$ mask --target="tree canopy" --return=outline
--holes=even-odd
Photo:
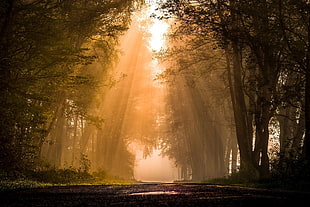
[[[281,0],[277,1],[264,0],[260,1],[213,1],[203,0],[187,1],[187,0],[165,2],[161,7],[169,14],[165,16],[173,16],[176,22],[173,37],[184,42],[185,48],[182,55],[173,59],[179,59],[179,71],[187,71],[194,74],[211,69],[210,63],[217,57],[227,57],[218,60],[222,62],[222,66],[214,66],[219,69],[225,68],[223,81],[227,83],[231,101],[231,108],[233,112],[234,122],[240,155],[240,173],[243,172],[245,177],[254,178],[265,178],[270,176],[270,161],[269,156],[271,129],[276,126],[272,123],[279,123],[280,133],[280,168],[288,170],[296,167],[284,165],[282,161],[296,160],[309,162],[309,109],[308,105],[309,91],[309,5],[308,1]],[[167,70],[167,74],[176,74],[180,73]],[[189,57],[185,62],[183,56]]]
[[[96,97],[96,91],[107,78],[107,72],[116,57],[116,46],[120,35],[126,30],[130,20],[130,16],[136,4],[135,1],[102,0],[80,1],[70,0],[66,1],[50,0],[5,0],[0,3],[0,110],[1,117],[0,126],[0,168],[8,171],[13,170],[28,170],[37,168],[42,146],[50,139],[48,139],[60,123],[71,122],[76,116],[94,125],[100,125],[100,119],[89,109]],[[95,61],[100,67],[91,66]],[[57,153],[53,156],[57,158]]]

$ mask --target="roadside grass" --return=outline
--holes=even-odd
[[[28,180],[23,180],[19,179],[17,180],[0,180],[0,192],[5,191],[9,191],[22,189],[37,188],[41,188],[53,186],[55,184],[48,183],[44,183],[36,181]]]
[[[110,180],[108,179],[99,181],[85,182],[81,182],[61,183],[48,183],[35,181],[25,179],[27,180],[18,180],[10,181],[0,180],[0,192],[6,191],[19,190],[26,189],[39,188],[43,188],[57,186],[69,186],[74,185],[74,186],[78,185],[82,186],[91,185],[129,185],[135,183],[134,181],[116,180]]]
[[[135,181],[127,180],[114,176],[110,176],[103,172],[97,172],[91,174],[87,172],[74,169],[50,169],[50,170],[35,172],[29,172],[22,174],[18,173],[14,173],[10,175],[5,175],[1,172],[0,181],[0,192],[24,189],[39,188],[44,188],[54,186],[59,186],[82,185],[129,185],[135,183]]]
[[[25,180],[5,181],[0,181],[0,192],[6,191],[19,190],[26,189],[39,188],[43,188],[57,186],[69,186],[74,185],[74,186],[78,185],[82,186],[91,185],[129,185],[134,183],[134,182],[122,180],[110,180],[105,180],[90,182],[81,182],[61,183],[56,183],[58,184],[52,183],[46,183],[30,180]]]
[[[302,191],[306,192],[310,192],[310,181],[308,180],[296,180],[292,178],[287,178],[283,179],[277,178],[271,178],[259,180],[246,180],[248,181],[235,179],[234,177],[229,177],[225,178],[220,178],[210,179],[202,181],[202,183],[216,184],[223,185],[238,186],[242,187],[261,188],[268,189],[281,190]]]

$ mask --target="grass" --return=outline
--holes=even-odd
[[[18,172],[4,173],[0,173],[0,191],[7,191],[23,189],[39,188],[43,188],[53,186],[59,186],[82,185],[126,185],[133,184],[135,181],[129,181],[122,179],[118,177],[112,176],[107,175],[104,171],[98,172],[91,174],[87,172],[74,169],[48,169],[50,170],[34,172],[32,171],[22,174]]]
[[[4,180],[0,181],[0,192],[7,191],[18,190],[27,189],[38,188],[42,188],[56,186],[63,186],[80,185],[84,185],[82,186],[89,185],[129,185],[134,183],[134,182],[122,180],[110,180],[108,179],[99,181],[87,182],[81,182],[61,183],[55,183],[41,182],[30,180],[25,179],[23,180],[16,180],[12,181]]]
[[[302,191],[306,192],[310,192],[310,181],[304,180],[283,179],[276,178],[272,178],[261,180],[244,181],[244,180],[241,181],[232,177],[227,177],[229,178],[219,178],[202,181],[204,183],[217,184],[226,185],[237,186],[246,187],[261,188],[268,189],[283,190]]]
[[[6,191],[22,189],[37,188],[42,188],[47,187],[55,185],[50,183],[45,183],[29,180],[17,180],[13,181],[9,180],[3,180],[1,181],[0,182],[0,192],[2,191]]]

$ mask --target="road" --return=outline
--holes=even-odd
[[[194,184],[190,183],[184,184],[162,184],[150,183],[148,184],[118,185],[96,185],[74,186],[66,186],[31,189],[3,192],[0,193],[0,205],[3,206],[259,206],[263,207],[270,206],[309,206],[310,197],[310,193],[306,193],[286,191],[278,191],[261,189],[203,184]]]

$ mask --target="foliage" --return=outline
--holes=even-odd
[[[51,184],[38,182],[37,181],[27,180],[21,180],[9,181],[5,181],[1,180],[0,183],[0,192],[3,191],[7,191],[21,189],[38,188],[46,187],[51,186],[52,186]]]
[[[275,175],[267,179],[259,180],[244,179],[237,174],[226,178],[219,178],[208,180],[201,181],[204,183],[216,184],[227,185],[240,186],[257,188],[274,189],[301,191],[305,191],[309,192],[310,190],[310,184],[308,180],[301,176],[296,179],[292,179],[292,177],[291,176],[287,177],[279,177]]]
[[[302,190],[310,190],[310,166],[308,161],[304,159],[288,157],[284,158],[277,158],[279,159],[274,159],[272,163],[271,174],[272,183],[279,185],[281,187]]]
[[[234,115],[234,124],[240,152],[240,179],[259,173],[260,178],[268,178],[270,174],[268,151],[269,131],[268,126],[271,119],[275,118],[279,119],[281,154],[285,159],[288,151],[298,151],[302,145],[302,154],[297,160],[302,161],[302,156],[308,156],[309,148],[309,116],[308,102],[309,82],[309,34],[309,1],[286,0],[276,1],[242,1],[228,0],[220,1],[198,0],[196,1],[170,1],[164,4],[163,8],[175,18],[177,30],[173,37],[180,39],[186,47],[180,47],[185,48],[183,56],[194,55],[191,61],[185,61],[178,57],[179,61],[179,69],[176,73],[186,71],[197,75],[197,70],[202,73],[209,67],[205,51],[222,51],[222,56],[226,58],[226,72],[224,76],[230,92],[231,104]],[[207,45],[213,45],[213,48],[206,48]],[[216,66],[217,71],[223,69]],[[289,164],[290,168],[297,166]]]
[[[131,184],[133,181],[128,181],[123,179],[116,176],[109,175],[103,170],[99,170],[95,172],[91,173],[84,171],[80,169],[70,168],[62,169],[51,168],[43,170],[37,171],[31,171],[23,172],[13,171],[9,172],[1,171],[0,187],[0,191],[4,191],[20,189],[31,188],[39,188],[52,186],[67,185],[116,185]]]
[[[55,144],[54,140],[46,140],[50,136],[54,136],[53,131],[65,117],[69,123],[77,117],[85,122],[89,120],[95,125],[100,125],[102,119],[89,109],[95,98],[100,83],[106,79],[106,72],[115,58],[116,54],[114,47],[118,42],[118,37],[127,29],[127,25],[130,21],[130,14],[134,1],[101,1],[97,0],[85,1],[59,1],[42,0],[38,1],[3,1],[0,5],[0,95],[0,167],[6,171],[19,172],[35,169],[39,166],[39,160],[42,150],[42,145],[47,142]],[[82,169],[86,172],[90,167],[82,155]],[[93,63],[97,62],[103,59],[100,70],[89,66]],[[59,158],[59,153],[54,153],[53,157]],[[73,175],[74,171],[67,171]]]
[[[5,171],[1,171],[1,182],[3,186],[8,185],[24,187],[29,186],[30,188],[33,184],[34,188],[38,183],[38,187],[42,184],[56,184],[89,183],[95,180],[93,176],[89,173],[80,169],[69,168],[65,169],[58,169],[50,167],[42,170],[14,171],[7,172]]]
[[[100,169],[96,171],[91,174],[97,179],[95,180],[101,181],[107,179],[108,176],[105,170],[101,169]]]
[[[222,184],[227,185],[234,185],[259,188],[277,189],[281,189],[306,191],[310,191],[310,170],[309,163],[304,159],[294,159],[291,157],[284,160],[279,156],[272,159],[271,164],[271,177],[263,179],[259,179],[252,177],[247,176],[249,175],[241,171],[232,174],[227,177],[223,178],[219,178],[206,180],[202,181],[205,183]]]
[[[110,174],[105,170],[103,169],[98,169],[98,170],[91,173],[95,180],[95,184],[122,184],[131,183],[132,181],[127,180],[121,177]]]
[[[52,169],[44,171],[34,172],[32,175],[32,179],[38,181],[38,182],[49,183],[61,184],[78,183],[86,183],[93,182],[94,178],[87,172],[78,170],[71,168],[73,169]],[[31,175],[27,177],[31,177]]]
[[[80,162],[80,169],[81,171],[86,173],[89,172],[89,171],[91,167],[91,162],[88,158],[87,155],[86,155],[82,153],[81,155]]]

